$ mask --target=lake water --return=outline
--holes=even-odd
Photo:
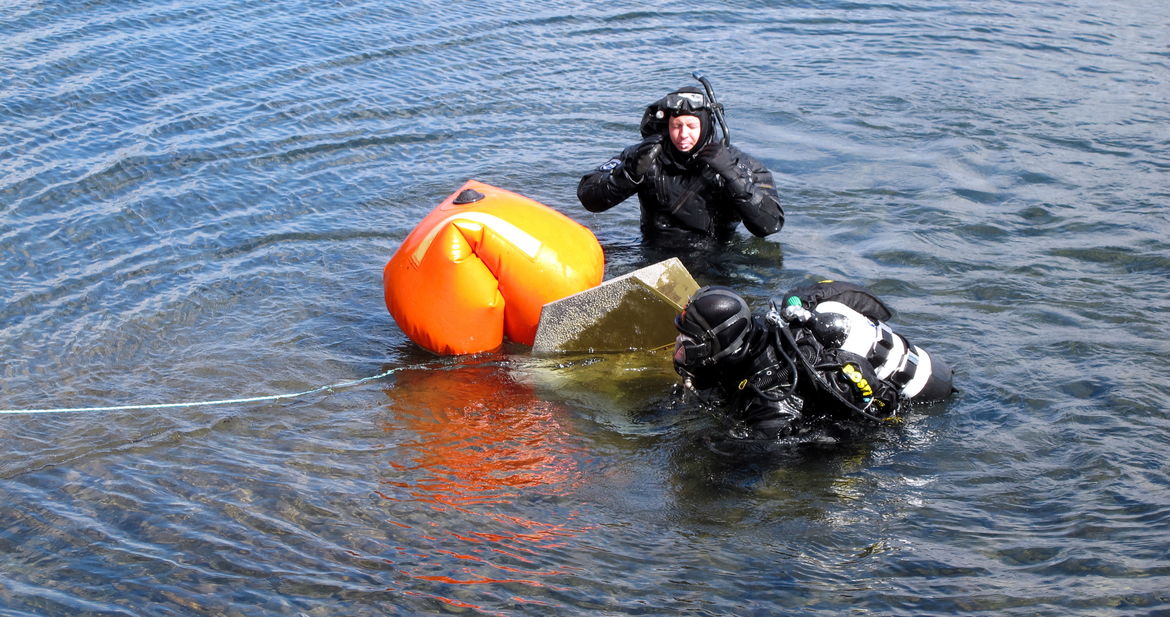
[[[0,616],[327,615],[1170,615],[1169,359],[1170,355],[1170,6],[1162,0],[1016,0],[868,3],[839,0],[614,3],[535,2],[56,1],[8,0],[0,5],[0,473]],[[714,425],[696,405],[671,393],[676,379],[664,354],[536,358],[519,346],[473,357],[436,359],[406,340],[383,306],[381,268],[417,221],[471,177],[538,199],[592,228],[606,252],[608,277],[656,260],[639,247],[635,203],[590,215],[575,200],[578,177],[635,139],[641,108],[701,69],[726,105],[732,141],[774,170],[789,221],[767,240],[742,237],[726,255],[686,258],[699,282],[732,284],[756,304],[781,290],[824,276],[867,284],[897,310],[896,328],[955,367],[960,394],[857,443],[752,453],[713,447]],[[23,410],[159,405],[155,407],[35,414]],[[182,404],[302,393],[309,394],[214,405]]]

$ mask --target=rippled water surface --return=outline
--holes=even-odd
[[[842,1],[667,3],[275,1],[57,2],[10,0],[0,5],[0,414],[0,616],[34,615],[1170,615],[1170,422],[1167,418],[1170,290],[1170,7],[1162,0],[855,3]],[[694,404],[671,394],[676,379],[662,353],[539,359],[518,345],[475,357],[434,358],[405,339],[382,304],[381,267],[418,220],[470,177],[528,195],[592,227],[605,249],[610,277],[656,260],[638,247],[636,205],[590,215],[575,200],[577,178],[634,139],[642,106],[690,80],[692,69],[707,73],[727,107],[732,140],[774,170],[789,222],[766,241],[743,236],[725,255],[685,258],[699,282],[732,284],[755,302],[817,276],[853,280],[872,287],[896,309],[899,330],[956,366],[961,392],[947,405],[924,409],[858,443],[747,452],[712,446],[714,426]],[[153,408],[37,414],[13,412],[158,404]],[[300,396],[197,406],[183,404],[297,393],[345,384]]]

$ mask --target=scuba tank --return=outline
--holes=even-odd
[[[838,349],[867,360],[872,367],[877,378],[892,385],[902,398],[915,402],[941,401],[953,393],[953,372],[945,362],[933,356],[895,332],[884,322],[871,319],[846,304],[833,300],[818,302],[811,311],[804,308],[799,297],[791,296],[779,314],[790,328],[805,328],[828,350]]]

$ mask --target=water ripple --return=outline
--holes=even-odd
[[[1170,70],[1160,4],[847,2],[616,6],[562,2],[458,5],[356,2],[179,2],[6,3],[0,16],[0,334],[0,396],[6,408],[174,402],[295,391],[421,364],[380,384],[279,403],[159,412],[0,418],[0,603],[9,614],[494,614],[884,614],[1123,615],[1165,612],[1169,507],[1163,461],[1170,429],[1159,371],[1166,356],[1168,294],[1166,85]],[[657,256],[638,247],[634,204],[593,215],[579,209],[574,190],[580,175],[633,141],[642,108],[699,69],[714,80],[736,143],[773,169],[788,216],[784,232],[766,240],[739,238],[728,255],[684,255],[701,282],[733,284],[755,303],[791,285],[829,276],[869,284],[895,308],[898,329],[956,367],[961,391],[949,405],[913,410],[902,426],[854,444],[733,455],[716,440],[714,422],[671,389],[677,379],[664,357],[532,359],[525,350],[439,362],[409,343],[384,311],[380,269],[417,220],[470,177],[532,196],[591,226],[606,249],[610,274],[626,272]]]

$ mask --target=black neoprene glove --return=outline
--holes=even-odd
[[[725,145],[719,141],[714,141],[702,149],[696,156],[703,161],[724,179],[732,195],[742,195],[750,192],[750,176],[745,175],[746,170],[739,167],[735,158]]]
[[[655,169],[658,164],[658,157],[662,150],[662,134],[654,134],[643,140],[638,146],[630,160],[630,164],[627,170],[627,176],[636,183],[641,183],[644,178]]]

